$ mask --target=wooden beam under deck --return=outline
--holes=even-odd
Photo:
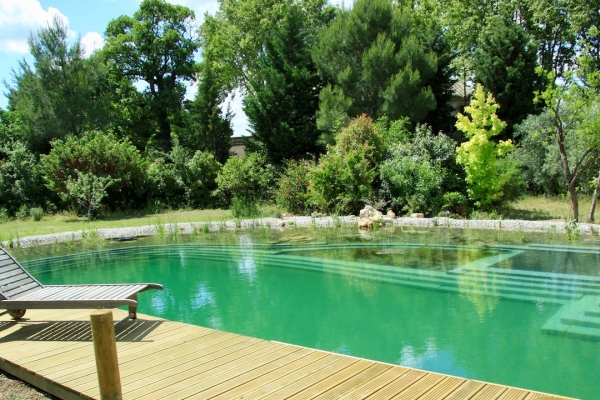
[[[117,348],[124,399],[210,399],[410,399],[470,399],[529,400],[549,396],[542,393],[424,371],[336,354],[282,343],[263,340],[139,314],[138,320],[116,323]],[[26,316],[18,322],[5,315],[0,318],[0,368],[13,375],[62,399],[98,399],[99,393],[90,326],[90,310],[28,310]],[[128,316],[126,311],[114,309],[114,319],[118,321]]]

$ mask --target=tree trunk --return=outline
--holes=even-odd
[[[600,172],[596,181],[596,184],[592,200],[589,216],[588,218],[589,222],[594,222],[594,216],[596,205],[598,198],[600,190]]]
[[[578,223],[578,200],[576,190],[575,180],[572,180],[568,188],[571,202],[572,206],[573,216],[573,220]]]

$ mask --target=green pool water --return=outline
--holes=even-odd
[[[600,251],[593,248],[576,249],[540,246],[461,246],[392,242],[351,242],[277,245],[255,244],[250,236],[241,233],[238,244],[180,244],[130,247],[31,260],[24,263],[25,267],[44,284],[135,282],[157,282],[164,285],[165,291],[140,294],[140,312],[217,329],[432,371],[585,399],[600,399]]]

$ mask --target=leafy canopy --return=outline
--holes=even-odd
[[[140,9],[134,13],[134,17],[122,16],[110,22],[105,32],[106,44],[103,50],[104,55],[110,62],[114,75],[134,81],[143,81],[148,85],[144,92],[144,96],[155,116],[158,130],[154,139],[158,148],[169,150],[171,143],[171,122],[177,115],[181,109],[185,88],[183,82],[193,81],[196,70],[194,54],[200,46],[193,30],[194,12],[187,7],[170,4],[163,0],[143,0],[140,5]]]
[[[438,70],[438,57],[432,49],[432,40],[436,37],[428,33],[429,27],[417,24],[413,10],[390,0],[357,0],[351,9],[340,10],[336,20],[319,34],[319,42],[312,53],[319,70],[331,84],[321,91],[321,102],[318,118],[319,128],[332,131],[337,120],[343,121],[361,114],[376,118],[386,115],[392,120],[408,117],[413,122],[421,121],[437,104],[430,85]]]

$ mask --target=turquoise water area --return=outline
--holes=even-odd
[[[432,371],[585,399],[600,399],[600,250],[593,248],[572,248],[556,246],[463,246],[409,243],[342,242],[338,243],[256,244],[249,235],[240,234],[238,244],[179,244],[155,246],[136,246],[26,261],[24,266],[44,284],[138,282],[157,282],[164,285],[165,291],[141,293],[140,312],[217,329]]]

